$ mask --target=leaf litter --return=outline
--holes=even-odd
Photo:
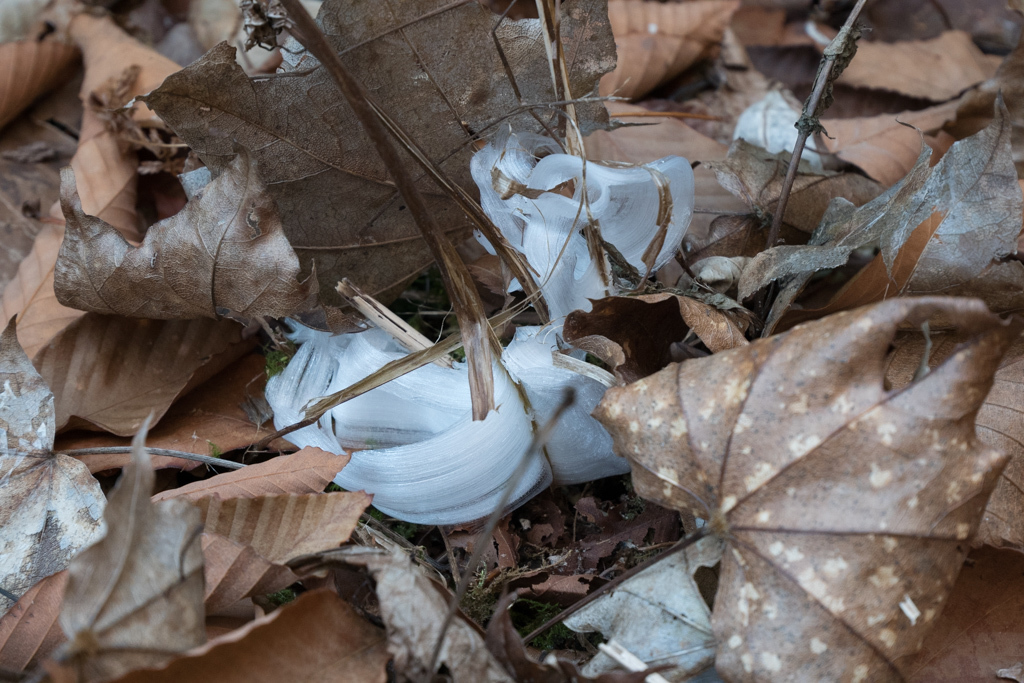
[[[799,116],[825,45],[850,16],[827,5],[813,11],[708,0],[673,7],[623,0],[545,2],[501,16],[471,2],[364,7],[328,0],[318,26],[374,100],[384,133],[364,134],[334,84],[315,30],[288,14],[295,2],[245,3],[252,39],[285,47],[246,54],[212,36],[248,38],[236,7],[191,39],[214,3],[194,0],[177,16],[150,0],[129,14],[26,3],[15,43],[0,43],[0,68],[21,90],[0,143],[6,151],[42,140],[59,160],[10,159],[4,175],[27,174],[0,188],[5,235],[4,286],[4,360],[16,366],[7,394],[36,386],[28,421],[47,425],[35,458],[92,493],[84,499],[24,480],[16,457],[0,505],[34,523],[48,514],[43,538],[6,523],[0,542],[16,541],[0,619],[0,668],[60,680],[333,680],[341,670],[362,680],[630,680],[745,679],[956,680],[1015,676],[1024,642],[1011,625],[1020,547],[1019,322],[1010,314],[1020,310],[1019,47],[986,24],[1016,16],[991,3],[951,10],[944,25],[919,2],[865,7],[859,49],[825,100],[810,96],[807,121]],[[537,432],[551,432],[535,464],[550,477],[515,483],[487,468],[495,461],[512,471]],[[287,408],[268,390],[279,431],[274,433],[262,387],[280,371],[318,388]],[[500,398],[491,406],[468,390],[458,345],[466,344],[477,383],[490,366]],[[411,177],[440,230],[422,233],[396,186]],[[316,448],[289,454],[308,400],[321,408]],[[524,486],[490,538],[480,538],[480,521],[508,485]],[[386,327],[370,331],[334,287],[345,277]],[[410,523],[426,502],[451,507],[453,527]],[[788,188],[795,120],[814,133]],[[30,103],[78,68],[67,57],[81,50],[85,78]],[[374,135],[394,136],[401,162],[380,162]],[[415,276],[435,256],[447,291]],[[550,425],[564,385],[577,390],[577,402]],[[278,319],[288,315],[311,327],[289,342]],[[170,504],[181,509],[129,534],[123,530]],[[198,57],[183,70],[145,45]],[[457,461],[423,434],[441,434],[468,456]],[[451,420],[490,426],[471,444]],[[153,413],[145,469],[139,429]],[[55,169],[78,146],[61,187]],[[9,427],[26,417],[6,406],[0,418]],[[629,95],[634,105],[595,98],[599,92]],[[406,454],[396,470],[383,464],[396,449]],[[774,218],[782,241],[764,248]],[[462,501],[487,493],[471,515]],[[623,121],[605,131],[606,108]]]

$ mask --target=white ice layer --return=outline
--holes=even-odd
[[[575,483],[629,471],[627,462],[613,454],[610,435],[589,414],[606,389],[600,382],[552,364],[552,352],[556,350],[555,333],[538,334],[538,328],[521,328],[501,359],[512,376],[522,384],[529,406],[506,373],[495,367],[495,409],[484,421],[472,422],[466,365],[459,363],[450,369],[429,364],[330,410],[319,422],[287,436],[297,447],[315,446],[333,453],[360,448],[334,482],[349,490],[362,489],[374,494],[374,506],[397,518],[421,524],[455,524],[484,518],[493,511],[532,439],[534,420],[547,421],[568,383],[577,390],[577,403],[560,421],[542,457],[535,457],[526,476],[516,484],[511,500],[514,507],[552,483]],[[408,352],[380,329],[336,336],[298,326],[292,338],[300,347],[284,371],[269,381],[265,391],[278,429],[301,420],[303,407],[309,400],[341,390]]]
[[[590,301],[613,292],[602,279],[600,264],[592,259],[582,229],[591,216],[598,224],[602,239],[614,245],[626,260],[643,275],[647,270],[642,257],[659,232],[658,218],[663,198],[671,200],[671,217],[662,247],[655,258],[654,270],[664,265],[674,256],[691,221],[694,201],[694,176],[688,160],[673,155],[645,165],[614,167],[584,161],[576,156],[564,154],[549,138],[533,134],[508,134],[502,139],[496,139],[479,151],[471,162],[472,175],[481,192],[481,206],[506,238],[539,274],[538,280],[553,321],[577,309],[590,310]],[[583,187],[587,187],[590,215],[583,203]],[[492,246],[478,233],[478,238],[489,250]],[[572,197],[560,193],[571,186]],[[666,197],[658,187],[669,189]]]

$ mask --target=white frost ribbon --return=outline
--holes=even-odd
[[[537,280],[554,321],[576,309],[590,310],[590,299],[598,299],[614,292],[601,278],[601,265],[592,259],[582,229],[591,217],[597,223],[603,240],[613,245],[641,275],[648,271],[642,257],[659,232],[658,220],[663,198],[658,184],[667,185],[671,206],[671,218],[652,270],[662,267],[674,256],[691,221],[694,201],[694,176],[688,160],[673,155],[642,166],[605,166],[562,153],[551,139],[536,134],[508,134],[491,142],[474,155],[471,164],[472,175],[481,192],[481,206],[512,246],[523,254],[539,275]],[[493,248],[481,234],[476,236],[487,249]],[[585,185],[590,214],[583,203]],[[572,188],[572,196],[567,196],[559,190]],[[513,282],[512,291],[520,289],[519,283]]]
[[[355,449],[351,461],[333,481],[348,490],[362,489],[374,494],[373,506],[399,519],[422,524],[456,524],[484,518],[494,510],[506,486],[513,484],[512,508],[552,483],[569,484],[629,472],[628,462],[613,453],[611,437],[590,414],[606,388],[596,380],[553,364],[551,352],[557,352],[556,336],[551,329],[521,328],[501,358],[510,375],[521,384],[526,400],[504,371],[494,368],[496,409],[484,421],[472,422],[466,365],[458,362],[451,369],[429,364],[330,410],[317,423],[287,436],[298,447],[314,446],[333,453]],[[300,327],[290,336],[300,347],[284,371],[267,382],[266,397],[274,411],[275,426],[281,428],[302,419],[302,407],[311,399],[339,391],[408,353],[381,329],[339,336]],[[577,390],[576,404],[563,415],[540,458],[535,456],[526,474],[519,482],[509,482],[515,469],[531,443],[535,423],[548,420],[568,384]]]

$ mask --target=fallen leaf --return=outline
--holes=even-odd
[[[709,517],[712,529],[722,529],[726,544],[712,624],[718,643],[716,667],[728,679],[791,677],[837,681],[848,671],[870,681],[902,680],[901,657],[915,653],[950,591],[1007,456],[976,441],[973,417],[988,390],[1002,354],[1019,331],[1020,323],[1005,325],[978,301],[943,298],[896,299],[808,324],[736,350],[671,366],[626,388],[610,388],[596,414],[613,435],[618,452],[630,459],[637,493],[663,505]],[[941,312],[973,337],[943,365],[904,390],[888,391],[883,386],[886,353],[900,323],[918,324]]]
[[[595,572],[604,559],[611,556],[624,543],[637,547],[673,542],[680,537],[680,519],[676,513],[655,505],[646,505],[640,514],[626,516],[624,506],[617,506],[606,512],[596,506],[594,498],[589,496],[580,499],[575,506],[579,514],[589,522],[598,526],[600,531],[586,536],[578,544],[580,563],[575,570],[581,572]]]
[[[278,75],[250,80],[235,62],[234,48],[222,43],[194,64],[168,78],[160,88],[144,99],[209,166],[221,170],[229,163],[235,142],[248,150],[280,211],[285,233],[307,272],[313,263],[325,302],[342,304],[334,285],[345,276],[374,297],[415,275],[431,261],[428,250],[373,147],[346,104],[339,104],[337,89],[327,72],[304,51],[288,56]],[[435,4],[438,10],[430,13],[422,3],[372,4],[353,9],[337,1],[323,4],[318,21],[333,44],[341,46],[348,68],[372,91],[377,102],[455,183],[476,194],[468,163],[474,149],[468,143],[500,123],[521,130],[539,130],[538,123],[526,113],[516,113],[519,102],[506,76],[491,33],[496,18],[478,3]],[[560,23],[572,97],[583,97],[593,92],[600,75],[611,68],[613,50],[611,33],[599,3],[589,0],[568,5]],[[538,20],[504,21],[497,29],[525,102],[538,103],[561,99],[552,92],[550,70]],[[468,233],[469,221],[452,200],[427,179],[422,187],[428,210],[452,237]],[[607,117],[599,101],[575,105],[584,134]],[[454,49],[474,59],[450,59]]]
[[[622,381],[631,382],[655,372],[671,362],[671,344],[683,341],[690,330],[714,352],[745,345],[747,341],[736,324],[726,313],[711,306],[686,297],[663,293],[630,297],[608,297],[593,302],[592,311],[574,311],[567,316],[563,329],[564,339],[576,347],[594,354],[608,364]]]
[[[956,97],[972,86],[982,82],[994,75],[999,62],[983,54],[973,42],[970,35],[963,31],[947,31],[932,39],[889,43],[878,41],[859,41],[856,55],[839,78],[838,83],[854,87],[887,90],[935,102],[943,102]]]
[[[154,501],[179,498],[195,502],[204,497],[212,496],[223,499],[234,498],[256,498],[269,495],[321,493],[351,458],[347,455],[336,455],[311,446],[289,455],[280,456],[261,463],[221,474],[177,488],[161,492],[152,497]]]
[[[712,567],[721,560],[722,542],[714,537],[705,537],[693,545],[661,561],[624,582],[615,589],[570,616],[562,622],[569,628],[580,633],[601,632],[606,641],[615,640],[642,660],[674,667],[663,674],[671,680],[682,681],[713,665],[716,644],[711,625],[711,609],[702,596],[693,574],[701,567]],[[592,676],[615,669],[619,665],[604,653],[599,653],[582,669],[585,675]]]
[[[67,572],[63,571],[44,578],[22,595],[20,600],[0,618],[0,667],[13,671],[22,671],[34,668],[50,655],[66,639],[58,623],[58,618],[67,580]]]
[[[305,593],[293,602],[239,629],[226,634],[173,660],[163,668],[135,671],[119,679],[116,683],[179,683],[184,680],[194,683],[278,683],[284,680],[324,683],[343,680],[371,683],[383,683],[388,680],[386,669],[388,660],[382,631],[368,622],[333,592],[320,590]]]
[[[207,532],[202,535],[205,594],[204,603],[207,615],[217,614],[245,598],[256,595],[267,595],[281,590],[297,582],[299,578],[287,566],[266,559],[250,546],[236,542],[219,534]]]
[[[282,564],[297,557],[338,547],[348,540],[362,513],[371,504],[372,496],[363,492],[334,492],[330,493],[269,495],[223,499],[212,495],[192,500],[200,510],[206,532],[219,534],[235,542],[250,546],[263,557],[272,562]]]
[[[901,665],[911,683],[957,683],[965,681],[984,681],[1007,676],[998,670],[1014,665],[1024,651],[1024,631],[1018,617],[1024,605],[1024,558],[1020,553],[990,548],[981,548],[971,553],[952,590],[947,603],[919,652]]]
[[[56,420],[58,429],[95,426],[119,435],[133,434],[151,412],[157,421],[198,374],[215,372],[250,347],[240,341],[241,327],[233,321],[200,319],[183,321],[162,321],[87,314],[70,325],[36,355],[34,362],[41,375],[53,389],[56,399]]]
[[[447,612],[448,594],[415,569],[406,555],[358,548],[335,554],[347,564],[366,567],[375,580],[381,615],[387,629],[388,651],[393,658],[395,672],[411,680],[425,680],[428,676],[427,670]],[[453,682],[490,683],[510,683],[514,681],[485,647],[483,639],[474,627],[460,616],[455,616],[445,634],[437,663],[446,665]]]
[[[752,104],[738,116],[733,133],[733,140],[744,140],[750,145],[761,148],[770,154],[791,153],[799,136],[799,132],[796,125],[801,115],[801,104],[787,91],[772,89],[760,100]],[[806,165],[808,171],[821,174],[823,167],[822,157],[813,139],[808,140],[800,162]]]
[[[199,541],[201,523],[198,511],[186,501],[149,501],[155,478],[144,443],[149,421],[145,422],[133,441],[133,458],[109,496],[105,517],[108,532],[103,539],[78,554],[69,567],[69,577],[59,620],[69,640],[57,653],[53,665],[74,671],[80,682],[106,681],[141,667],[159,665],[204,642],[202,553]]]
[[[73,557],[103,534],[102,514],[106,502],[99,484],[84,465],[67,456],[52,453],[54,422],[54,397],[17,342],[15,324],[13,319],[0,336],[0,432],[0,526],[3,530],[0,543],[0,613],[5,612],[39,581],[66,568]]]
[[[193,195],[182,211],[150,227],[141,246],[133,247],[109,223],[83,212],[72,169],[62,171],[61,205],[66,219],[66,234],[56,266],[55,287],[59,301],[72,308],[106,314],[163,319],[217,318],[229,311],[244,317],[283,317],[314,308],[317,289],[315,279],[299,280],[299,260],[282,232],[279,214],[258,176],[254,162],[243,152],[218,176]]]
[[[677,76],[697,62],[715,56],[731,17],[740,4],[737,0],[695,0],[683,3],[662,3],[643,0],[615,0],[608,3],[608,17],[614,34],[618,59],[615,70],[600,79],[600,94],[635,99],[645,95],[659,85]]]
[[[57,40],[28,40],[0,43],[0,129],[7,125],[38,98],[52,89],[68,78],[68,74],[78,55],[78,51],[72,46]]]

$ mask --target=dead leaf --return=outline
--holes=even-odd
[[[998,58],[993,59],[983,54],[973,42],[970,35],[963,31],[946,31],[934,39],[889,43],[878,41],[861,41],[858,45],[857,56],[843,72],[837,83],[849,86],[891,91],[935,102],[943,102],[958,96],[969,88],[993,76],[999,64]]]
[[[920,652],[905,662],[902,667],[911,683],[959,683],[965,681],[994,681],[997,676],[1011,678],[998,670],[1014,665],[1024,650],[1024,635],[1018,615],[1024,606],[1024,556],[1014,551],[982,548],[971,553],[952,590],[948,602],[925,641]]]
[[[56,270],[56,292],[61,303],[74,308],[99,313],[162,319],[219,317],[229,311],[245,317],[283,317],[314,308],[316,301],[317,283],[311,278],[299,279],[299,261],[282,232],[279,215],[256,172],[255,163],[243,152],[217,177],[192,197],[181,212],[150,227],[140,248],[133,247],[109,223],[83,212],[72,169],[62,171],[62,208],[68,223]]]
[[[224,499],[214,496],[207,496],[192,500],[200,508],[205,532],[219,534],[235,542],[250,546],[263,557],[272,562],[282,564],[299,556],[336,548],[348,540],[362,513],[371,504],[372,496],[363,492],[333,492],[329,493],[269,495]]]
[[[178,497],[196,503],[200,498],[212,496],[223,499],[234,498],[253,498],[282,494],[304,494],[321,492],[351,459],[349,455],[336,455],[311,446],[289,455],[280,456],[264,462],[221,474],[157,494],[153,498],[154,502]]]
[[[345,276],[373,296],[407,280],[430,262],[429,252],[373,147],[347,105],[339,104],[336,87],[327,72],[303,51],[288,57],[281,74],[250,80],[235,62],[234,49],[223,43],[171,78],[145,99],[211,168],[223,169],[231,159],[235,142],[248,150],[279,209],[286,234],[307,272],[314,262],[322,296],[342,304],[334,285]],[[471,139],[491,133],[499,122],[520,130],[539,130],[536,120],[517,110],[519,104],[503,70],[491,34],[495,16],[477,3],[453,3],[431,13],[420,3],[404,2],[389,6],[372,4],[343,12],[341,3],[325,3],[318,19],[331,41],[346,48],[342,54],[350,70],[374,95],[378,103],[455,183],[476,194],[470,173]],[[595,90],[599,76],[612,67],[612,37],[599,2],[588,0],[567,5],[559,27],[568,59],[571,95],[582,98]],[[502,23],[498,30],[525,102],[538,103],[558,99],[552,92],[550,72],[538,19]],[[429,212],[453,236],[468,233],[469,221],[453,202],[428,179],[422,187]],[[599,102],[575,105],[584,134],[600,125],[606,114]],[[454,48],[474,59],[452,60],[450,53]]]
[[[273,424],[265,423],[261,429],[253,423],[244,406],[263,398],[266,358],[258,352],[245,356],[175,401],[156,427],[149,433],[148,444],[151,449],[161,448],[211,456],[216,450],[223,453],[250,446],[269,434]],[[55,447],[56,452],[88,448],[122,447],[130,445],[130,439],[106,433],[75,431],[58,435]],[[99,453],[73,456],[86,464],[93,473],[123,467],[131,456],[119,453]],[[153,469],[171,468],[192,469],[198,466],[196,462],[170,456],[153,455]],[[272,442],[271,449],[288,448],[289,444],[280,440]]]
[[[70,641],[54,656],[57,664],[76,673],[82,683],[110,680],[140,667],[159,665],[204,642],[202,553],[199,541],[201,526],[199,512],[186,501],[149,501],[155,478],[144,445],[148,420],[133,440],[133,458],[110,495],[105,516],[107,534],[102,540],[79,553],[69,566],[69,578],[59,621]]]
[[[256,595],[267,595],[281,590],[297,582],[299,578],[286,566],[266,559],[250,546],[237,542],[218,534],[206,532],[202,536],[205,593],[204,602],[206,614],[217,614],[245,598]]]
[[[604,76],[600,82],[600,94],[635,99],[645,95],[660,84],[672,79],[700,60],[715,57],[731,17],[740,4],[737,0],[695,0],[683,3],[663,3],[640,0],[616,0],[608,3],[608,14],[615,40],[618,60],[614,71]]]
[[[103,533],[102,515],[106,502],[99,484],[82,464],[69,457],[52,453],[54,430],[54,397],[17,342],[15,323],[12,319],[0,337],[0,440],[0,526],[3,530],[0,543],[0,613],[5,612],[39,581],[66,568],[71,560],[80,550],[96,541]]]
[[[332,592],[324,590],[306,592],[296,600],[275,611],[177,658],[163,668],[135,671],[119,679],[116,683],[179,683],[186,680],[192,683],[277,683],[286,680],[322,683],[344,680],[372,683],[383,683],[388,680],[386,671],[387,659],[382,632],[357,614],[355,610]]]
[[[616,589],[576,612],[562,622],[569,628],[580,633],[601,632],[606,641],[615,640],[642,660],[673,667],[662,674],[672,681],[682,681],[699,672],[712,666],[714,662],[715,641],[711,625],[711,609],[702,596],[693,574],[701,567],[712,567],[720,561],[722,554],[722,542],[712,537],[705,537],[693,545],[661,561],[619,585]],[[591,676],[618,668],[618,664],[604,653],[599,653],[582,669],[585,675]]]
[[[66,639],[58,623],[58,618],[67,580],[67,572],[63,571],[44,578],[25,593],[18,602],[0,618],[0,667],[13,671],[22,671],[34,668],[50,655]]]
[[[978,301],[945,298],[896,299],[812,323],[732,351],[675,365],[628,387],[609,389],[596,414],[614,436],[617,451],[631,460],[636,491],[662,505],[710,517],[712,528],[723,529],[726,545],[712,623],[718,643],[716,668],[727,678],[782,677],[836,680],[851,671],[870,681],[902,680],[900,658],[916,652],[951,588],[1006,457],[975,440],[973,415],[984,399],[999,361],[1021,324],[1004,325]],[[889,392],[883,386],[886,353],[900,323],[916,325],[941,312],[973,337],[946,363],[906,389]]]
[[[590,312],[574,311],[567,316],[563,331],[564,338],[574,346],[594,354],[608,364],[622,381],[630,382],[653,373],[671,362],[671,344],[683,341],[691,329],[713,352],[744,345],[748,343],[734,321],[725,313],[711,306],[686,297],[664,293],[632,297],[608,297],[594,302]]]
[[[335,554],[347,564],[366,567],[375,579],[381,614],[387,628],[388,651],[393,658],[395,671],[410,680],[424,680],[427,676],[427,669],[447,611],[447,594],[416,570],[404,554],[390,554],[360,547]],[[474,627],[460,616],[456,615],[446,633],[437,663],[446,665],[453,683],[512,683],[512,679],[484,646],[483,639]]]
[[[127,435],[138,429],[147,415],[153,413],[158,420],[196,377],[204,379],[250,348],[240,340],[240,325],[230,320],[159,321],[88,314],[70,325],[38,353],[34,361],[41,375],[54,390],[56,401],[56,420],[58,429],[92,425],[119,435]]]
[[[72,46],[57,40],[29,40],[0,43],[0,129],[7,125],[38,98],[66,80],[73,64],[78,56],[78,51]]]

